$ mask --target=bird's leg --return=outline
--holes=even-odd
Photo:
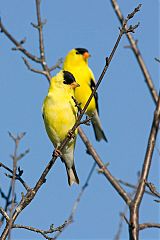
[[[52,157],[57,157],[62,156],[62,154],[60,150],[57,148],[59,147],[55,148],[53,152]]]

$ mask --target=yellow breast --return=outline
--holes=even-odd
[[[45,99],[43,107],[43,113],[46,130],[50,139],[54,145],[54,146],[61,142],[67,135],[69,130],[72,128],[75,123],[76,119],[76,114],[77,110],[74,105],[75,105],[71,97],[63,96],[63,93],[58,92],[60,93],[49,94]]]

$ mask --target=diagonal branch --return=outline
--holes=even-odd
[[[47,76],[47,73],[45,71],[33,68],[25,57],[22,57],[23,60],[25,64],[29,70],[35,73],[42,74],[46,76]]]
[[[105,174],[104,175],[108,180],[117,192],[122,198],[126,203],[128,206],[131,202],[131,199],[125,191],[120,185],[118,182],[112,175],[106,167],[100,158],[96,151],[90,143],[88,139],[84,133],[83,133],[82,129],[78,128],[78,131],[80,135],[82,140],[86,146],[88,151],[92,156],[93,158],[96,162],[100,168],[101,169],[102,169],[101,173]]]
[[[5,218],[8,223],[10,219],[6,211],[1,207],[0,208],[0,212],[4,218]]]
[[[149,189],[152,195],[156,196],[156,197],[160,198],[160,194],[156,189],[156,188],[153,183],[149,183],[147,182],[145,183],[146,185]]]

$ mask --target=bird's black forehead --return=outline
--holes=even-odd
[[[67,71],[63,71],[64,76],[64,80],[63,83],[66,84],[71,84],[71,83],[75,82],[75,78],[74,78],[73,74]]]
[[[78,53],[81,54],[85,54],[83,53],[88,52],[88,50],[84,48],[75,48]]]

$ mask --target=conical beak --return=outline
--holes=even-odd
[[[77,82],[73,81],[75,82],[71,83],[71,85],[70,85],[72,89],[76,89],[75,88],[80,86]]]
[[[83,58],[86,60],[90,57],[92,56],[87,52],[84,52],[83,54]]]

